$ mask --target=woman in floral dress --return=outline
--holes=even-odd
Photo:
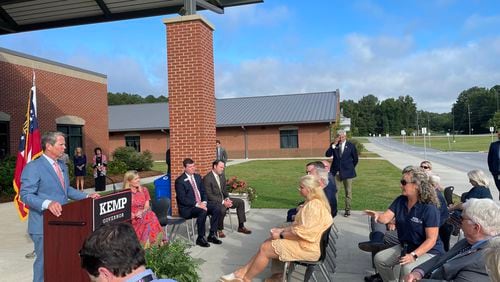
[[[132,219],[132,225],[141,244],[146,248],[153,244],[161,243],[163,238],[162,228],[155,214],[150,207],[150,196],[147,188],[140,185],[140,177],[136,171],[129,171],[125,173],[124,180],[124,189],[130,189],[132,193],[132,211],[131,215]]]

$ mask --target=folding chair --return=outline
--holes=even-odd
[[[172,225],[171,236],[170,240],[173,241],[180,225],[184,224],[186,226],[186,230],[187,236],[189,241],[194,243],[194,224],[191,218],[191,227],[190,229],[186,219],[181,217],[174,217],[167,215],[170,211],[170,198],[161,198],[159,199],[154,199],[152,202],[152,210],[156,215],[161,225],[164,229],[165,236],[168,238],[168,225]],[[193,234],[193,239],[191,239],[191,234]]]
[[[321,253],[320,258],[316,261],[293,261],[285,262],[283,274],[283,282],[286,282],[294,269],[295,265],[301,265],[307,268],[304,277],[304,282],[308,282],[311,277],[317,282],[314,272],[316,266],[318,266],[324,278],[329,281],[327,270],[324,264],[327,253],[328,244],[329,244],[331,226],[326,229],[322,235],[320,243],[320,247]]]

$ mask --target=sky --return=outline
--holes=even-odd
[[[500,83],[500,0],[409,0],[403,1],[345,0],[321,0],[311,1],[289,0],[264,0],[264,3],[229,8],[221,15],[206,11],[198,12],[214,25],[214,47],[216,98],[290,94],[339,90],[341,100],[357,100],[372,93],[380,100],[408,95],[413,97],[418,109],[441,113],[450,111],[460,92],[475,86],[490,88]],[[108,76],[108,91],[133,93],[141,95],[168,96],[166,57],[166,28],[161,20],[178,15],[163,16],[30,32],[0,36],[0,47],[102,73]]]

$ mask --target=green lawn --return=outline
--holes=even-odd
[[[153,166],[151,170],[159,171],[161,172],[165,172],[167,171],[167,167],[165,161],[158,161],[160,162],[155,161],[154,163],[153,161]]]
[[[227,179],[234,176],[246,181],[257,190],[258,196],[256,200],[252,203],[252,207],[259,208],[291,208],[301,201],[302,199],[297,190],[299,178],[305,174],[305,164],[311,160],[257,160],[227,167],[226,172]],[[401,171],[385,160],[369,160],[361,159],[356,169],[358,176],[353,182],[353,195],[352,210],[372,209],[377,210],[385,210],[395,197],[400,194],[399,181]],[[342,187],[339,187],[338,199],[339,199],[338,207],[340,211],[344,209],[344,191]],[[154,198],[154,183],[144,185],[150,189],[150,195]]]
[[[298,182],[299,178],[304,175],[305,167],[304,167],[308,160],[284,160],[262,161],[259,160],[228,167],[226,171],[226,177],[237,176],[246,181],[257,190],[258,197],[252,204],[253,207],[260,208],[289,208],[302,200],[297,190]],[[394,198],[400,194],[399,181],[401,171],[385,160],[360,160],[357,169],[358,177],[353,180],[353,196],[352,209],[357,210],[370,209],[385,210]],[[343,189],[338,189],[339,205],[339,210],[344,209],[344,194]]]
[[[448,137],[446,136],[431,136],[430,142],[427,136],[425,141],[428,148],[432,148],[437,149],[443,151],[457,151],[470,152],[487,151],[492,140],[491,136],[481,135],[455,135],[455,143],[453,140],[453,136]],[[413,136],[408,136],[406,139],[406,144],[424,147],[424,141],[422,136],[417,136],[414,140]],[[391,137],[402,142],[402,137]],[[494,136],[493,140],[496,141],[496,136]]]

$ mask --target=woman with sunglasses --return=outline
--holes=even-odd
[[[430,161],[425,160],[420,163],[420,168],[421,168],[429,175],[433,174],[432,173],[432,165]]]
[[[440,213],[438,209],[439,202],[437,198],[435,189],[429,182],[429,178],[424,169],[416,167],[410,167],[405,169],[403,177],[400,181],[402,191],[402,195],[396,198],[390,206],[385,212],[381,213],[370,210],[365,210],[365,213],[374,218],[375,222],[386,224],[395,219],[396,223],[396,227],[400,244],[379,252],[375,256],[374,260],[376,269],[383,281],[395,281],[407,274],[416,266],[430,259],[435,255],[444,253],[442,242],[439,238],[438,233],[440,221]]]

